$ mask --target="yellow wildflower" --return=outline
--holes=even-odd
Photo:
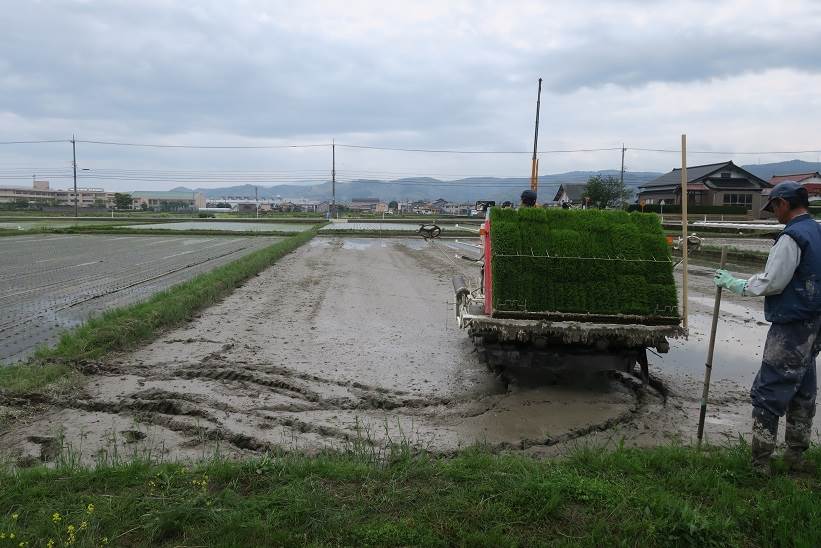
[[[50,538],[47,543],[46,546],[48,548],[54,548],[55,544],[55,540]]]
[[[95,508],[93,504],[91,503],[87,506],[86,510],[87,514],[91,515],[92,514],[94,513]]]
[[[67,530],[69,534],[70,535],[71,535],[76,531],[76,527],[73,525],[71,524],[67,526]]]
[[[106,545],[110,542],[109,541],[108,537],[104,537],[101,539],[101,543],[104,545]]]
[[[14,535],[16,534],[12,532],[10,533],[9,534],[9,539],[14,539],[16,535]]]
[[[58,523],[60,522],[62,518],[60,514],[57,512],[55,512],[52,516],[52,520],[54,523]]]
[[[0,539],[5,539],[6,537],[6,533],[4,532],[0,532]]]
[[[18,519],[19,515],[18,513],[13,513],[11,516],[12,520],[16,521]]]
[[[80,529],[86,529],[88,525],[89,524],[85,521],[82,521],[80,525]]]

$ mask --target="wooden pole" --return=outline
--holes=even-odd
[[[682,326],[686,331],[688,328],[688,219],[687,215],[688,207],[687,171],[686,142],[686,134],[681,134],[681,208],[682,230],[682,246],[683,272],[682,295]]]
[[[539,77],[538,84],[537,104],[534,137],[534,142],[531,171],[531,189],[534,193],[538,191],[538,161],[537,156],[538,140],[539,126],[540,104],[540,99],[542,84],[542,79]]]
[[[710,383],[715,342],[722,292],[722,287],[717,287],[714,304],[712,323],[707,355],[705,365],[705,373],[702,398],[701,397],[699,419],[697,437],[697,446],[700,450],[702,441],[706,414],[706,409]],[[720,264],[720,268],[725,268],[727,251],[726,246],[722,246],[722,250]]]
[[[78,201],[77,178],[76,148],[76,140],[74,135],[72,135],[72,139],[73,169],[74,196],[74,217],[77,218],[78,216]]]

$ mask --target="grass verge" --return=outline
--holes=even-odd
[[[552,545],[595,546],[814,546],[821,537],[821,494],[818,476],[796,480],[782,474],[765,480],[751,474],[748,449],[740,446],[699,452],[687,447],[663,447],[650,449],[580,450],[565,458],[541,462],[521,455],[499,456],[473,448],[448,459],[398,451],[385,461],[354,453],[332,454],[309,457],[297,454],[274,455],[243,462],[214,461],[189,467],[178,464],[151,465],[139,462],[93,469],[41,468],[0,472],[0,531],[29,546],[54,544],[148,546],[393,545],[443,546],[448,545],[489,546]],[[817,447],[809,453],[814,462],[821,463]]]
[[[261,231],[245,230],[241,231],[212,229],[188,229],[184,230],[168,229],[146,229],[128,226],[115,228],[109,227],[79,227],[55,228],[47,232],[57,234],[114,234],[156,236],[162,235],[181,236],[232,236],[236,237],[255,236],[275,236],[288,237],[301,233],[292,231]]]
[[[24,393],[40,389],[60,379],[79,363],[100,358],[109,352],[128,350],[155,338],[160,331],[187,322],[194,313],[223,298],[237,287],[316,235],[316,229],[298,234],[247,255],[235,261],[156,294],[146,301],[106,312],[89,320],[79,327],[64,334],[56,346],[39,350],[29,363],[0,368],[0,391],[7,394]]]

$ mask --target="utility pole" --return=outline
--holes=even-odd
[[[73,172],[74,200],[74,216],[76,219],[79,215],[78,214],[77,174],[76,151],[76,141],[74,133],[72,136],[73,168]]]
[[[623,144],[621,152],[621,167],[620,182],[623,188],[624,182],[624,165],[625,149],[624,144]]]
[[[687,147],[686,134],[681,134],[681,210],[682,232],[682,258],[683,262],[682,305],[682,325],[686,332],[688,328],[688,197],[687,154]]]
[[[537,105],[534,135],[534,144],[532,160],[531,177],[531,190],[537,193],[538,185],[538,165],[537,150],[539,126],[540,103],[540,99],[542,83],[542,78],[539,78],[538,83]]]
[[[335,198],[335,181],[336,183],[335,174],[335,140],[332,140],[332,201],[330,211],[332,219],[336,213]]]
[[[258,191],[258,186],[255,185],[255,199],[256,215],[257,220],[259,217],[259,210]]]

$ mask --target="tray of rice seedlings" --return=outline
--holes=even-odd
[[[527,208],[518,210],[493,208],[490,214],[492,293],[492,317],[536,318],[659,325],[677,325],[679,321],[677,293],[673,273],[673,262],[657,215],[603,210],[574,210]]]

